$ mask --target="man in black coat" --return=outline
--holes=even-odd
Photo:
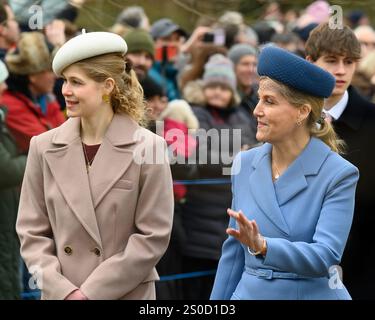
[[[356,92],[354,88],[349,87],[349,100],[344,112],[340,118],[334,122],[334,127],[339,136],[347,143],[348,151],[344,157],[359,168],[360,172],[360,179],[357,188],[355,212],[351,232],[348,241],[342,264],[344,275],[344,280],[354,299],[374,299],[375,295],[375,279],[373,275],[373,261],[375,261],[375,241],[373,235],[373,230],[375,226],[375,167],[374,169],[375,157],[374,141],[375,133],[375,105],[365,100]]]
[[[324,110],[327,116],[328,121],[332,121],[335,130],[339,137],[346,142],[346,152],[342,156],[359,168],[360,174],[360,179],[357,187],[355,209],[352,227],[342,261],[343,280],[353,299],[374,299],[375,280],[372,264],[375,258],[375,240],[372,234],[375,226],[375,171],[374,167],[375,159],[375,105],[361,97],[350,84],[358,61],[361,55],[361,47],[352,30],[346,26],[342,29],[332,29],[328,23],[317,26],[311,33],[306,43],[306,50],[307,60],[321,67],[332,74],[336,80],[336,85],[331,96],[325,101]]]

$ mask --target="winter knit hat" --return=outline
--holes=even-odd
[[[21,75],[27,75],[44,71],[51,70],[52,64],[52,58],[43,34],[39,32],[25,32],[22,33],[16,49],[13,50],[6,54],[5,60],[9,70],[11,73]]]
[[[167,18],[162,18],[153,23],[150,29],[150,33],[154,40],[155,39],[166,37],[170,35],[174,32],[177,32],[183,36],[187,35],[185,31],[178,25],[171,20]]]
[[[228,53],[228,56],[235,65],[240,61],[242,57],[247,55],[256,56],[258,55],[257,49],[252,46],[251,45],[242,43],[243,44],[237,44],[231,47],[231,48]]]
[[[153,58],[154,56],[154,42],[151,36],[146,30],[140,29],[135,29],[126,34],[124,38],[128,46],[128,53],[136,52],[141,51],[145,51],[149,53]]]
[[[140,81],[140,83],[142,87],[144,92],[144,96],[146,100],[150,99],[156,96],[162,97],[166,96],[166,95],[162,87],[154,80],[150,77],[148,76]]]
[[[119,15],[116,20],[116,23],[126,26],[129,26],[133,28],[146,28],[146,24],[145,21],[148,20],[147,16],[145,13],[143,8],[139,6],[130,6],[126,8],[119,14]]]
[[[221,54],[215,54],[210,57],[204,68],[203,81],[204,86],[207,86],[211,84],[224,84],[228,86],[234,93],[236,90],[236,76],[234,72],[233,63],[228,58]]]

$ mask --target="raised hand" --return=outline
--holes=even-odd
[[[226,209],[229,216],[235,219],[239,228],[238,230],[231,228],[227,228],[226,233],[234,237],[243,244],[250,248],[253,252],[257,252],[261,251],[264,247],[264,237],[260,234],[259,229],[255,220],[250,220],[245,216],[241,210],[237,212],[231,209]]]

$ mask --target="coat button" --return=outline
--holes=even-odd
[[[64,248],[64,252],[68,255],[72,255],[73,251],[71,247],[69,246],[65,246]]]
[[[95,255],[99,257],[101,254],[101,252],[99,248],[95,247],[95,248],[91,250]]]

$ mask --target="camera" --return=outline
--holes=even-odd
[[[155,50],[155,60],[158,61],[162,62],[162,61],[166,62],[170,61],[169,62],[174,60],[178,53],[178,49],[177,46],[173,45],[163,45],[165,46],[157,47]]]

